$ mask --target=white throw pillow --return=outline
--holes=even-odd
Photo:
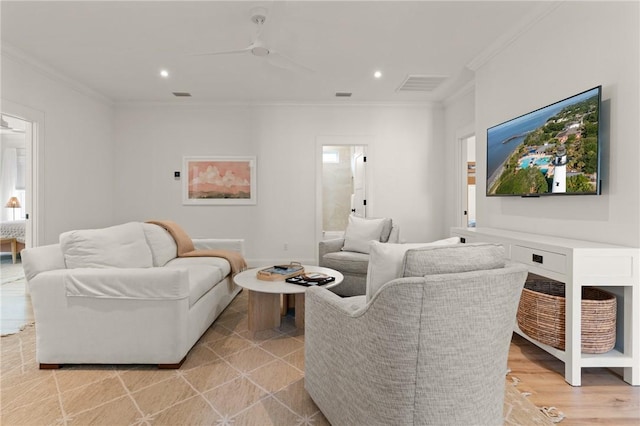
[[[60,235],[60,244],[67,268],[107,268],[111,267],[122,268],[141,268],[152,267],[153,263],[151,251],[146,241],[142,225],[137,221],[101,229],[77,230],[66,232]]]
[[[153,259],[153,265],[157,267],[164,266],[169,261],[177,257],[177,246],[173,237],[169,233],[169,232],[160,226],[148,223],[144,223],[142,224],[146,239],[151,251]]]
[[[349,216],[349,221],[345,233],[345,241],[342,250],[363,253],[369,253],[369,247],[372,241],[380,241],[381,234],[385,223],[385,218],[375,219],[366,219],[353,216]]]
[[[414,243],[400,244],[373,242],[370,246],[370,254],[366,284],[366,298],[367,303],[383,285],[394,279],[402,277],[403,273],[403,260],[406,252],[411,249],[433,246],[458,244],[460,240],[457,236],[428,243]]]

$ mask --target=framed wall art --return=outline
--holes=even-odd
[[[249,205],[256,204],[256,157],[183,157],[183,204],[188,205]]]

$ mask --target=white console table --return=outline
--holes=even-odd
[[[565,366],[565,381],[574,386],[581,386],[581,369],[587,367],[623,368],[625,382],[635,386],[640,384],[640,249],[585,241],[488,228],[452,228],[451,235],[463,238],[465,242],[490,242],[503,244],[508,259],[525,264],[532,273],[550,278],[565,283],[566,311],[566,329],[565,350],[560,350],[537,341],[524,334],[516,324],[515,332],[564,362]],[[586,354],[581,352],[581,302],[582,286],[619,287],[623,290],[622,314],[617,319],[618,324],[622,326],[624,341],[622,349],[617,344],[615,349],[603,354]]]

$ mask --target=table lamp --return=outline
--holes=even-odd
[[[17,208],[21,208],[20,202],[19,202],[18,198],[14,196],[15,197],[10,197],[10,198],[6,204],[5,207],[14,209],[13,210],[13,220],[15,220],[15,209]]]

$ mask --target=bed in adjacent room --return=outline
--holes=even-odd
[[[14,221],[8,221],[0,223],[0,234],[1,240],[0,247],[0,251],[5,252],[10,252],[12,255],[12,259],[13,263],[16,263],[17,256],[20,251],[25,248],[25,230],[26,220],[16,220]]]

